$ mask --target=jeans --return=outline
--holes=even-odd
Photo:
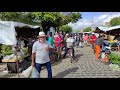
[[[117,45],[120,46],[120,41],[119,42],[118,40]]]
[[[52,73],[51,64],[52,63],[48,62],[44,64],[40,64],[36,63],[35,66],[38,72],[40,73],[41,69],[42,66],[45,65],[47,69],[48,74],[48,78],[52,78]]]
[[[65,57],[67,53],[70,48],[66,48],[65,52],[63,57]],[[74,58],[74,48],[72,48],[72,54]]]

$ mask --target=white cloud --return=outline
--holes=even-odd
[[[81,19],[77,21],[79,22],[72,24],[74,23],[69,23],[68,25],[72,27],[74,31],[77,30],[81,30],[87,27],[92,27],[90,26],[96,27],[101,26],[105,24],[105,22],[109,22],[112,18],[117,17],[119,17],[120,16],[120,12],[103,12],[103,14],[102,15],[96,16],[92,19],[93,18],[89,19]]]
[[[99,19],[103,19],[107,17],[109,15],[102,15],[97,18]]]

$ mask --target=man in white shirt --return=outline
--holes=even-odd
[[[32,66],[35,66],[38,72],[40,73],[41,69],[42,66],[45,65],[47,69],[48,73],[48,78],[52,78],[52,72],[50,60],[49,55],[49,50],[52,50],[52,47],[50,43],[46,40],[46,36],[44,32],[39,32],[39,34],[38,39],[39,37],[38,41],[37,41],[33,44],[32,53]]]
[[[72,54],[74,58],[74,50],[73,46],[75,41],[76,40],[72,38],[72,34],[71,36],[70,34],[66,41],[67,47],[63,56],[64,59],[69,49],[72,48]]]

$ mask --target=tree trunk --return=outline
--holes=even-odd
[[[48,24],[46,24],[42,22],[43,31],[47,36],[47,30],[48,32],[50,27],[52,27]]]

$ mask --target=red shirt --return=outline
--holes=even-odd
[[[91,37],[90,40],[91,38],[91,43],[94,44],[96,40],[97,37],[94,35],[95,36],[91,36]]]
[[[57,47],[60,46],[61,48],[62,44],[62,38],[58,36],[57,35],[54,39],[56,48]],[[60,40],[60,41],[59,42],[59,40]]]

